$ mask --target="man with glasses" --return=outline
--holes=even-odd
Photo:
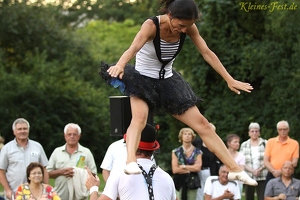
[[[271,179],[276,177],[276,178],[280,176],[281,174],[281,168],[285,161],[291,161],[294,168],[295,166],[296,168],[299,156],[299,145],[297,141],[293,139],[292,139],[288,136],[289,130],[289,125],[287,121],[282,120],[277,123],[277,128],[278,136],[273,138],[270,138],[267,143],[266,146],[264,157],[264,163],[267,169],[268,169],[268,173],[266,179],[266,183]]]
[[[87,174],[85,169],[82,169],[86,166],[90,169],[92,173],[97,174],[97,170],[93,155],[89,149],[79,144],[79,140],[81,136],[81,129],[79,125],[74,123],[70,123],[65,126],[64,131],[64,136],[66,144],[62,146],[55,149],[50,157],[49,162],[47,169],[49,173],[49,177],[55,179],[55,186],[54,188],[62,200],[80,200],[88,198],[88,192],[84,186],[85,182],[85,178],[87,178]]]

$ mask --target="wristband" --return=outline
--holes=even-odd
[[[98,186],[92,186],[89,191],[90,195],[94,192],[98,192],[99,188]]]

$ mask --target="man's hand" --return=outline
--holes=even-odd
[[[8,199],[12,199],[12,195],[14,195],[12,190],[8,189],[10,190],[6,190],[5,192],[7,200]]]
[[[224,199],[233,199],[234,195],[235,194],[231,193],[228,189],[224,191],[223,195],[222,195]]]
[[[273,172],[272,170],[272,175],[276,178],[280,176],[281,174],[281,170],[274,170]]]
[[[100,180],[98,176],[97,175],[93,175],[89,168],[87,167],[85,167],[88,173],[88,177],[86,181],[85,185],[88,190],[91,190],[89,189],[93,186],[98,186],[98,188],[100,184]]]
[[[281,193],[277,196],[279,200],[286,200],[286,198],[287,198],[285,194]]]
[[[63,170],[63,174],[65,177],[72,178],[74,175],[74,168],[72,167],[67,168],[61,169]]]

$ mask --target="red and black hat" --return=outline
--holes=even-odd
[[[152,151],[156,150],[160,148],[160,145],[156,139],[156,136],[157,132],[154,126],[150,125],[151,124],[146,124],[146,125],[144,129],[141,134],[141,139],[138,148],[142,150],[151,151]],[[126,134],[124,134],[124,139],[126,142]]]

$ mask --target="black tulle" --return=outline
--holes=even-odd
[[[101,62],[101,69],[99,73],[106,83],[114,87],[119,89],[124,95],[129,96],[136,96],[144,100],[148,105],[151,112],[157,112],[164,111],[169,113],[173,115],[177,114],[179,115],[185,112],[189,108],[195,106],[197,102],[199,102],[200,98],[198,98],[192,90],[190,86],[183,78],[181,74],[173,70],[173,76],[169,78],[165,79],[155,79],[141,75],[133,66],[127,64],[125,68],[123,78],[115,80],[115,78],[113,78],[107,73],[107,69],[111,66],[104,62]]]

